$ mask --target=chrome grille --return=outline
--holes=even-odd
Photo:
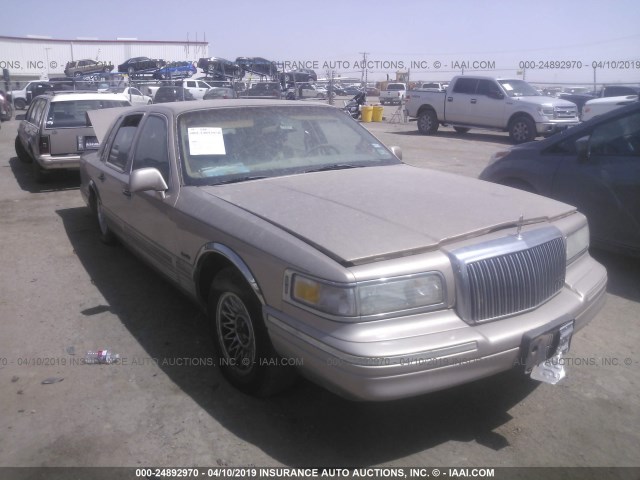
[[[537,307],[555,295],[564,285],[566,266],[566,252],[564,242],[556,229],[554,238],[549,239],[549,229],[542,236],[537,232],[528,240],[522,237],[513,237],[477,247],[477,252],[483,252],[476,256],[473,249],[466,248],[463,252],[453,252],[453,258],[458,264],[458,294],[456,308],[460,316],[469,323],[488,321],[528,310]]]
[[[577,107],[573,106],[554,106],[554,118],[573,118],[577,117]]]

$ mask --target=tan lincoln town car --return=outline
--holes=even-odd
[[[536,380],[555,384],[565,375],[562,358],[571,346],[573,334],[587,324],[603,305],[608,274],[589,254],[589,233],[585,217],[569,205],[500,185],[403,164],[399,147],[388,148],[343,111],[328,105],[280,100],[220,100],[151,105],[88,112],[101,147],[81,157],[81,193],[94,214],[101,239],[109,244],[116,238],[166,276],[202,306],[211,322],[218,367],[230,383],[244,392],[262,396],[284,389],[297,372],[348,398],[379,401],[421,395],[516,368]]]

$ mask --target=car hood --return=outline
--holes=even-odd
[[[310,173],[216,186],[201,187],[202,191],[237,206],[298,237],[343,264],[359,264],[433,250],[444,244],[502,228],[514,227],[522,214],[526,223],[545,221],[575,211],[574,207],[543,197],[498,185],[466,177],[403,165]]]
[[[511,100],[515,100],[521,102],[528,103],[536,105],[543,105],[561,107],[576,107],[575,103],[567,100],[544,96],[535,96],[511,97]]]

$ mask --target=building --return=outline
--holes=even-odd
[[[90,38],[58,39],[37,36],[17,37],[0,36],[0,69],[8,69],[11,76],[12,86],[16,87],[16,82],[21,83],[31,80],[64,75],[66,63],[73,60],[89,59],[112,64],[116,67],[129,58],[143,56],[162,59],[166,61],[196,61],[200,58],[209,56],[209,47],[207,41],[145,41],[132,38],[120,38],[113,40],[102,40]]]

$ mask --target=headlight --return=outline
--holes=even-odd
[[[538,108],[540,114],[545,116],[549,116],[553,117],[554,113],[554,109],[553,106],[545,105],[543,105]]]
[[[340,317],[361,317],[374,316],[398,312],[411,313],[444,303],[443,281],[442,276],[436,272],[390,278],[345,285],[326,282],[297,274],[285,277],[285,292],[289,291],[289,298],[295,302],[329,315]],[[290,290],[286,287],[291,282]]]
[[[587,250],[589,246],[589,231],[588,224],[585,224],[584,226],[570,234],[566,238],[566,252],[567,264],[571,262],[581,254]]]

